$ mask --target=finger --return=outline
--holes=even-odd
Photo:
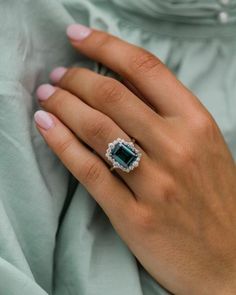
[[[94,108],[104,113],[110,117],[128,134],[136,139],[144,149],[151,152],[153,148],[153,144],[152,140],[156,137],[152,134],[154,131],[154,127],[158,126],[155,131],[156,136],[158,132],[162,133],[162,125],[165,123],[162,117],[158,116],[155,112],[121,83],[109,77],[105,77],[87,69],[83,68],[73,68],[69,69],[65,69],[61,79],[58,79],[58,74],[56,80],[58,85],[62,88],[67,90],[79,97],[88,104]],[[55,78],[55,74],[60,73],[60,67],[52,72],[51,78]]]
[[[43,111],[39,111],[35,113],[35,120],[38,128],[41,134],[47,143],[65,165],[72,173],[86,188],[103,209],[112,221],[116,224],[122,222],[123,218],[127,220],[130,208],[135,201],[134,196],[125,184],[111,173],[103,161],[97,156],[90,151],[78,140],[74,134],[53,115]]]
[[[58,88],[56,89],[50,85],[41,85],[37,91],[40,103],[45,109],[56,116],[84,142],[92,148],[107,162],[109,161],[105,155],[108,144],[118,138],[123,138],[124,140],[131,141],[131,138],[107,116],[100,112],[92,108],[75,96],[65,90]],[[141,194],[145,189],[144,181],[148,179],[143,179],[143,175],[148,175],[151,166],[151,161],[141,147],[136,144],[136,146],[142,154],[142,158],[139,166],[132,171],[127,173],[117,168],[117,173],[121,176],[134,193]]]
[[[160,114],[165,115],[188,114],[191,109],[192,111],[193,106],[200,105],[200,102],[193,96],[191,92],[184,87],[159,59],[152,54],[143,49],[128,43],[118,38],[101,31],[96,30],[92,30],[86,27],[79,25],[70,25],[67,30],[67,34],[73,46],[90,58],[100,62],[119,74],[124,78],[130,81],[157,110]]]
[[[141,94],[143,93],[140,93],[136,87],[127,80],[122,80],[124,81],[121,81],[128,89],[138,97],[147,105],[155,111],[156,111],[154,106],[150,104],[150,102]]]
[[[128,89],[138,97],[141,99],[147,104],[149,103],[145,98],[138,90],[136,87],[127,80],[126,81],[125,79],[121,81]]]

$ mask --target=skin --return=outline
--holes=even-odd
[[[134,46],[104,32],[93,30],[89,36],[80,42],[70,40],[73,46],[85,55],[105,65],[122,76],[126,83],[119,82],[111,78],[100,75],[84,68],[70,68],[58,83],[56,92],[50,96],[48,100],[40,102],[42,107],[49,113],[54,123],[53,127],[46,130],[37,125],[39,131],[47,143],[71,172],[86,188],[106,213],[115,229],[145,269],[164,287],[175,294],[191,295],[236,294],[236,172],[234,160],[214,119],[201,103],[188,89],[184,87],[159,59],[143,49]],[[143,153],[139,167],[129,173],[118,170],[111,172],[105,156],[107,144],[118,137],[128,140],[136,138],[136,147]]]

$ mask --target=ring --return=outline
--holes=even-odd
[[[119,138],[108,144],[108,147],[105,154],[108,159],[112,164],[111,171],[117,168],[121,169],[122,171],[129,172],[135,168],[138,167],[141,157],[141,152],[137,149],[135,148],[134,144],[135,140],[133,138],[131,142],[124,141],[126,140]]]

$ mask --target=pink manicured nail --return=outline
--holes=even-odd
[[[44,101],[48,99],[56,90],[56,88],[49,84],[44,84],[40,86],[39,86],[36,92],[38,99]]]
[[[51,81],[55,83],[59,82],[64,75],[67,71],[67,68],[63,67],[59,67],[55,68],[50,74],[50,77]]]
[[[92,31],[91,29],[83,25],[77,24],[73,24],[69,26],[68,25],[67,32],[66,31],[67,35],[70,39],[77,41],[81,41],[87,37],[89,36]]]
[[[41,110],[37,111],[34,115],[35,122],[42,128],[42,129],[47,130],[51,128],[55,125],[53,121],[51,116],[46,112]]]

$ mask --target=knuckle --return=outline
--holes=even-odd
[[[162,64],[160,60],[152,54],[151,53],[141,49],[140,52],[139,51],[136,55],[135,54],[131,60],[131,69],[136,72],[136,71],[142,74],[145,74],[153,72],[157,70],[161,64]]]
[[[54,113],[55,114],[60,117],[62,114],[64,107],[63,109],[63,104],[65,100],[66,92],[58,88],[53,99],[50,103],[49,108],[50,111],[51,109]]]
[[[101,163],[97,160],[91,158],[85,162],[82,168],[81,178],[83,182],[83,183],[89,185],[90,183],[94,183],[93,184],[98,181],[101,182],[102,171],[102,167]]]
[[[177,144],[179,145],[175,145],[175,147],[173,151],[171,161],[173,165],[179,169],[185,169],[190,166],[192,166],[196,163],[197,159],[196,155],[195,150],[193,147],[182,144]]]
[[[121,86],[119,82],[111,78],[105,78],[103,82],[102,83],[100,82],[98,86],[97,84],[97,94],[98,98],[101,103],[116,103],[120,101],[124,96],[124,90],[122,86]]]
[[[116,39],[116,37],[112,36],[109,35],[109,34],[102,32],[97,32],[93,39],[93,45],[95,49],[96,47],[96,50],[102,50],[102,49],[107,47],[108,45],[112,43],[112,41]]]
[[[134,216],[135,216],[134,220],[138,230],[144,231],[146,232],[151,230],[155,228],[156,226],[155,216],[152,211],[152,209],[142,205],[136,205],[135,213]]]
[[[112,125],[110,124],[109,123],[107,118],[103,115],[98,115],[98,116],[89,122],[87,123],[85,132],[88,138],[98,138],[99,140],[106,141],[109,137],[111,133]]]
[[[175,181],[170,177],[165,177],[162,182],[159,186],[158,189],[158,193],[160,196],[160,200],[167,203],[173,203],[176,199],[177,187]]]
[[[215,122],[215,121],[211,115],[207,113],[208,114],[201,114],[195,117],[194,120],[193,125],[197,134],[204,135],[205,135],[209,138],[212,138],[215,134],[217,131],[217,126]]]
[[[68,138],[63,140],[64,141],[59,142],[58,141],[56,145],[57,147],[57,152],[59,156],[60,157],[61,157],[70,149],[74,142],[74,138],[73,137],[69,138],[71,137]]]
[[[80,68],[76,67],[71,67],[73,68],[69,68],[65,74],[59,82],[58,84],[62,86],[73,85],[75,80],[78,76],[80,71]]]

